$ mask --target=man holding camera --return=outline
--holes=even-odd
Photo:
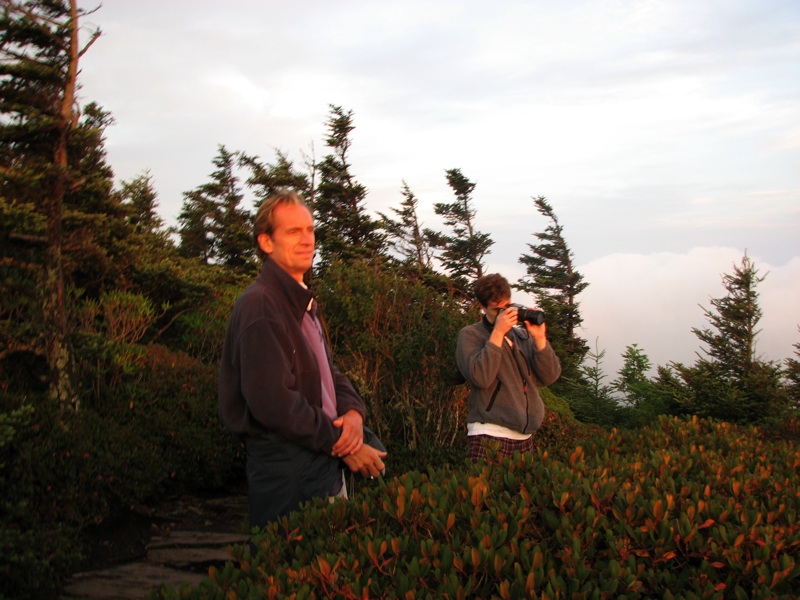
[[[554,383],[561,374],[560,362],[546,338],[546,328],[541,311],[525,309],[511,303],[511,290],[508,281],[498,273],[477,278],[473,288],[474,294],[484,313],[482,321],[462,328],[458,337],[456,356],[459,370],[471,386],[468,402],[468,435],[470,459],[474,462],[486,457],[488,447],[496,447],[500,458],[510,457],[516,452],[530,452],[533,447],[532,435],[540,426],[544,417],[544,405],[536,388]]]

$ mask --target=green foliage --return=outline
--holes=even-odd
[[[469,321],[457,301],[428,286],[405,271],[386,268],[383,263],[363,261],[336,262],[314,284],[327,323],[333,350],[341,369],[352,379],[368,406],[370,424],[385,444],[406,445],[412,448],[428,444],[450,445],[457,436],[463,434],[466,390],[456,383],[455,347],[458,331]]]
[[[70,566],[80,557],[74,540],[76,531],[72,524],[55,521],[42,528],[37,512],[42,490],[34,472],[36,447],[45,443],[36,410],[30,403],[8,410],[0,406],[0,489],[4,490],[0,503],[0,593],[0,598],[38,598],[55,596],[58,581],[68,573]]]
[[[152,598],[296,597],[555,598],[794,598],[800,576],[800,497],[795,473],[800,464],[800,453],[795,445],[761,440],[756,431],[708,421],[669,419],[641,431],[590,437],[558,460],[544,452],[461,468],[428,469],[386,479],[347,502],[314,501],[255,535],[256,555],[246,546],[235,547],[225,568],[211,568],[208,578],[195,589],[162,587]]]
[[[243,459],[240,444],[220,423],[215,395],[217,369],[185,354],[154,345],[117,344],[86,336],[77,351],[87,360],[90,346],[98,353],[96,357],[114,377],[96,378],[94,394],[86,396],[79,412],[61,414],[52,403],[37,399],[35,410],[21,403],[18,396],[4,395],[0,415],[0,480],[4,494],[0,516],[0,572],[8,586],[10,597],[49,597],[80,559],[80,532],[89,525],[98,524],[173,489],[218,489],[235,478],[241,480]]]
[[[313,195],[308,178],[305,174],[297,172],[293,164],[283,152],[276,150],[276,164],[263,164],[258,157],[241,154],[240,159],[241,164],[251,169],[251,176],[246,180],[247,185],[253,188],[256,197],[255,208],[259,207],[264,200],[275,194],[280,190],[290,189],[295,191],[305,198],[312,198]]]
[[[795,357],[785,359],[784,364],[784,376],[789,408],[792,411],[796,414],[800,413],[800,342],[793,344]]]
[[[234,271],[245,272],[253,269],[256,262],[252,239],[251,214],[241,206],[244,197],[241,183],[236,171],[240,153],[232,153],[221,144],[213,163],[217,169],[211,175],[211,181],[185,193],[183,206],[179,218],[180,251],[182,256],[200,259],[203,263],[224,265]]]
[[[431,246],[440,251],[439,258],[444,269],[453,280],[455,284],[463,290],[467,290],[468,284],[484,274],[484,259],[494,243],[488,234],[478,231],[475,220],[477,214],[472,196],[476,183],[471,181],[458,169],[448,169],[446,173],[447,182],[456,197],[455,201],[448,203],[434,203],[435,214],[442,216],[445,225],[451,233],[436,233],[426,229],[426,234]]]
[[[581,365],[578,378],[573,378],[562,376],[558,382],[552,386],[556,392],[568,400],[570,406],[576,418],[583,423],[594,424],[609,428],[619,425],[619,405],[612,396],[613,388],[602,381],[607,377],[603,371],[602,364],[606,351],[597,349],[595,352],[589,351],[587,355],[589,362]]]
[[[317,246],[321,263],[317,269],[322,273],[332,260],[367,259],[383,253],[385,241],[378,224],[366,211],[364,204],[367,192],[366,187],[356,181],[350,170],[349,157],[351,134],[355,127],[352,121],[352,111],[345,112],[340,106],[330,105],[330,113],[326,126],[328,130],[326,144],[331,152],[317,165],[319,180],[313,199],[313,211],[316,223]]]
[[[746,253],[740,266],[734,265],[734,273],[723,275],[723,284],[727,292],[726,296],[710,300],[715,311],[705,310],[711,328],[692,330],[706,347],[707,358],[701,358],[690,368],[679,363],[673,366],[691,392],[683,401],[685,410],[697,415],[744,423],[754,423],[783,418],[789,407],[789,399],[781,381],[781,371],[777,364],[758,359],[755,353],[757,328],[762,312],[758,304],[757,286],[763,279]]]
[[[563,235],[563,229],[553,209],[544,197],[533,198],[537,211],[551,222],[544,231],[533,235],[539,240],[538,244],[528,244],[529,254],[520,256],[519,262],[526,266],[526,275],[517,282],[517,288],[533,295],[546,314],[548,339],[561,360],[563,378],[577,380],[580,376],[580,366],[589,349],[586,341],[576,334],[583,321],[580,314],[578,296],[589,285],[575,268],[572,253]]]
[[[402,194],[404,198],[399,209],[392,207],[391,209],[396,218],[390,217],[382,213],[378,213],[381,218],[380,224],[386,233],[386,237],[389,248],[395,251],[399,256],[400,261],[411,269],[419,273],[428,271],[432,272],[433,251],[431,247],[430,239],[418,217],[417,209],[419,201],[404,180],[402,187]]]
[[[80,403],[73,384],[72,359],[66,324],[64,259],[62,250],[65,238],[67,209],[80,210],[79,200],[95,198],[110,188],[110,172],[105,166],[101,140],[105,117],[97,107],[88,105],[82,118],[78,113],[76,99],[78,60],[99,35],[99,31],[93,31],[86,47],[78,46],[79,20],[86,13],[65,2],[35,2],[7,1],[0,15],[0,186],[2,204],[21,206],[26,214],[32,208],[38,215],[44,230],[35,235],[12,226],[7,236],[10,248],[3,247],[2,263],[15,273],[16,282],[31,271],[37,283],[33,302],[25,306],[39,325],[41,335],[19,345],[46,357],[50,397],[58,399],[64,408],[75,409]],[[28,244],[39,246],[33,254],[18,246]],[[27,228],[33,219],[24,219],[22,225]]]

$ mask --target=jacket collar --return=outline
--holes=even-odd
[[[258,278],[265,283],[273,281],[276,285],[277,289],[282,290],[284,297],[289,304],[292,313],[298,321],[301,321],[313,297],[312,291],[304,287],[273,261],[268,258],[263,261],[261,272]]]

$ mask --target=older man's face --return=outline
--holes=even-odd
[[[299,282],[303,282],[303,274],[311,268],[315,252],[315,245],[314,222],[311,213],[305,206],[297,204],[281,204],[275,207],[273,214],[274,229],[271,235],[264,233],[259,235],[258,240],[261,249],[279,266]]]

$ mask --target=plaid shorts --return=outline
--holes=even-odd
[[[505,438],[494,437],[486,435],[475,435],[468,436],[469,450],[469,458],[474,463],[487,457],[487,449],[491,452],[496,452],[496,456],[500,459],[513,457],[514,452],[524,453],[533,451],[533,436],[523,440],[513,440]]]

